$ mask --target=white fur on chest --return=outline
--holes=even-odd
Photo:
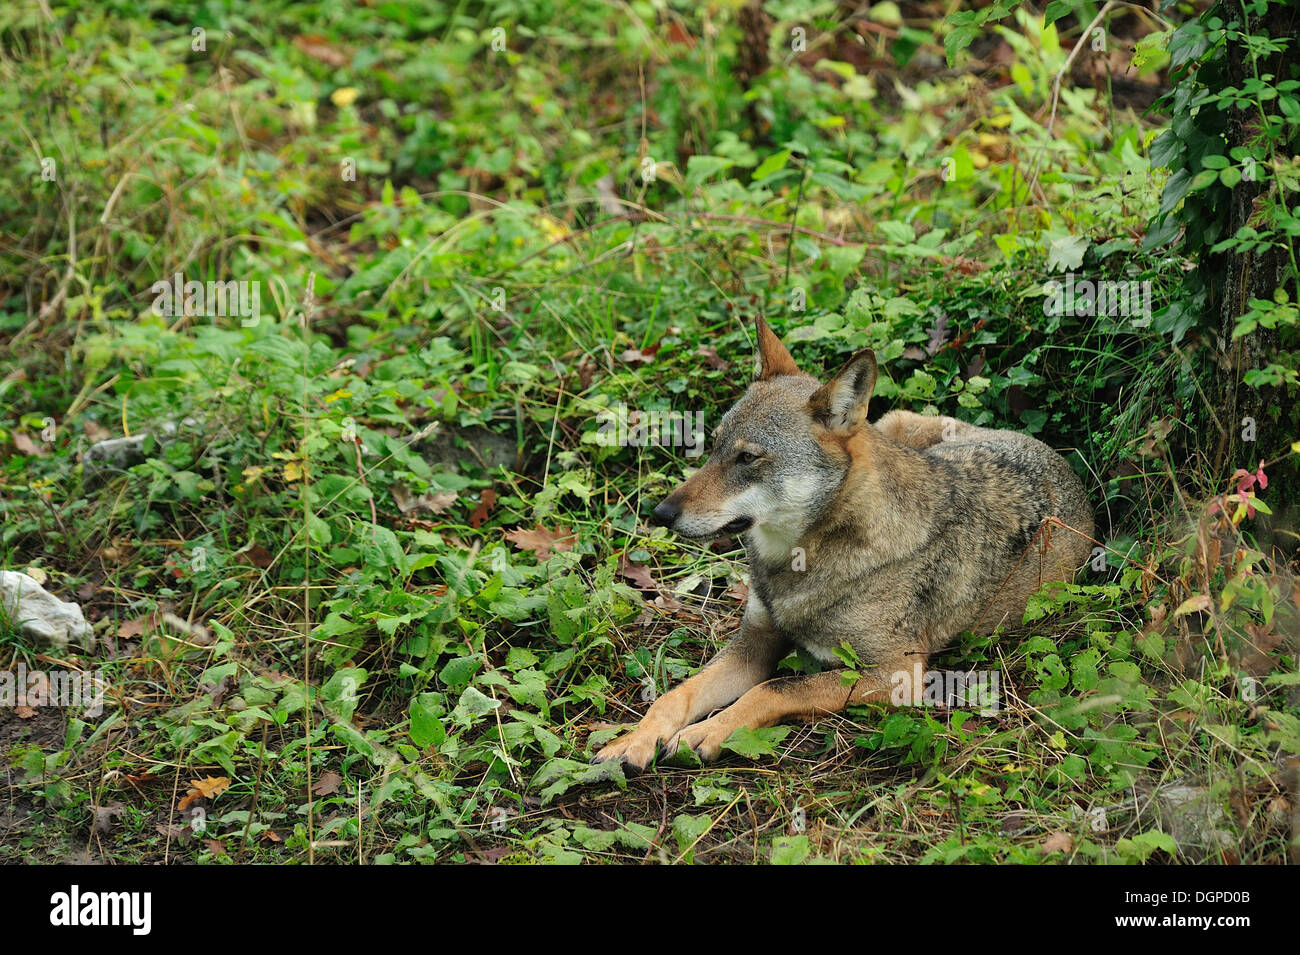
[[[799,539],[807,530],[819,492],[814,482],[803,479],[787,478],[776,488],[756,488],[746,494],[753,497],[752,504],[757,512],[754,525],[747,535],[747,542],[752,544],[757,558],[767,564],[787,563],[793,566]]]

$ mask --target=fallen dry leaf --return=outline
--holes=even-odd
[[[91,420],[86,420],[83,425],[83,432],[88,440],[92,443],[97,443],[108,439],[112,436],[112,432],[108,429]]]
[[[572,551],[574,538],[570,526],[560,526],[553,532],[538,525],[534,531],[519,527],[506,532],[505,537],[519,549],[533,552],[539,560],[547,560],[553,552],[565,552]]]
[[[715,347],[707,345],[702,345],[697,348],[696,353],[705,358],[707,365],[712,369],[725,371],[730,368],[731,363],[721,358],[718,353]]]
[[[341,775],[330,770],[320,777],[312,787],[312,792],[319,796],[325,796],[337,793],[339,787],[342,781]]]
[[[242,556],[255,566],[264,569],[269,568],[274,561],[274,557],[268,549],[259,544],[255,544],[246,551]]]
[[[479,528],[490,516],[491,511],[498,499],[497,495],[491,487],[481,491],[479,504],[470,515],[469,522],[472,528]]]
[[[634,587],[641,590],[657,592],[660,586],[654,579],[649,569],[646,565],[629,562],[624,556],[620,561],[618,572],[622,576],[630,581]]]
[[[1068,853],[1073,850],[1073,838],[1067,833],[1058,831],[1048,834],[1041,845],[1041,850],[1044,856],[1058,851]]]
[[[327,37],[316,34],[303,34],[295,37],[293,41],[294,46],[307,55],[335,68],[345,67],[351,59],[348,55],[331,45]]]
[[[186,842],[193,838],[194,833],[190,827],[174,824],[156,824],[155,829],[158,833],[171,840]]]
[[[192,803],[201,798],[214,799],[230,787],[231,781],[228,777],[206,777],[201,780],[190,780],[190,786],[192,787],[178,805],[178,810],[182,812],[189,808]]]
[[[1209,595],[1205,594],[1200,594],[1186,600],[1175,610],[1174,615],[1176,617],[1195,612],[1205,612],[1209,610],[1211,601]]]
[[[435,493],[428,493],[417,496],[412,494],[405,486],[396,483],[391,489],[392,496],[401,513],[406,514],[413,511],[426,510],[435,515],[443,513],[459,498],[455,491],[442,491]]]
[[[194,643],[205,646],[212,642],[212,636],[209,630],[200,624],[190,622],[170,612],[164,612],[161,617],[161,621],[168,627],[184,636],[189,637]]]
[[[39,446],[28,436],[20,432],[13,432],[11,436],[14,444],[18,451],[23,455],[40,456],[46,456],[47,452],[44,448]]]
[[[228,777],[206,777],[202,780],[191,780],[191,785],[202,792],[206,798],[214,798],[229,788],[231,781]]]
[[[93,807],[94,817],[92,833],[107,834],[111,831],[113,820],[125,810],[123,803],[114,803],[101,806]]]
[[[128,639],[140,636],[143,634],[145,627],[149,622],[153,614],[146,614],[134,619],[124,622],[119,625],[117,633],[118,638],[123,639]]]
[[[630,364],[647,363],[653,361],[658,349],[656,346],[653,350],[648,349],[644,350],[640,349],[627,349],[621,353],[620,358],[623,362]]]

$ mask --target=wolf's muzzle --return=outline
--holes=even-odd
[[[665,500],[655,507],[652,514],[652,522],[661,526],[671,526],[676,520],[681,512],[681,508],[677,505],[669,500]]]

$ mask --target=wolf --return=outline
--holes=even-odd
[[[872,350],[857,351],[825,384],[802,371],[774,332],[761,317],[755,322],[759,376],[720,421],[707,462],[654,508],[653,519],[683,537],[702,540],[741,534],[750,563],[749,593],[737,634],[699,672],[653,702],[637,727],[598,751],[593,761],[617,760],[638,771],[653,762],[661,747],[671,756],[685,743],[707,762],[717,758],[724,742],[738,729],[765,727],[789,718],[826,716],[853,704],[889,701],[893,674],[912,672],[965,631],[988,635],[1000,624],[1019,625],[1028,599],[1047,581],[1069,581],[1092,552],[1093,515],[1080,479],[1062,456],[1034,438],[1011,431],[980,428],[954,419],[894,409],[871,425],[866,412],[879,371]],[[856,656],[853,676],[839,668],[773,678],[778,662],[797,646],[827,664],[841,664],[845,646]]]

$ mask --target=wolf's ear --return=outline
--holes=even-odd
[[[851,357],[834,377],[815,392],[809,400],[810,409],[815,420],[824,426],[836,430],[854,430],[866,417],[868,403],[877,379],[877,362],[872,349],[864,349]]]
[[[765,380],[781,375],[802,375],[801,371],[798,367],[787,349],[761,316],[756,319],[755,326],[760,369],[759,374],[760,380]]]

